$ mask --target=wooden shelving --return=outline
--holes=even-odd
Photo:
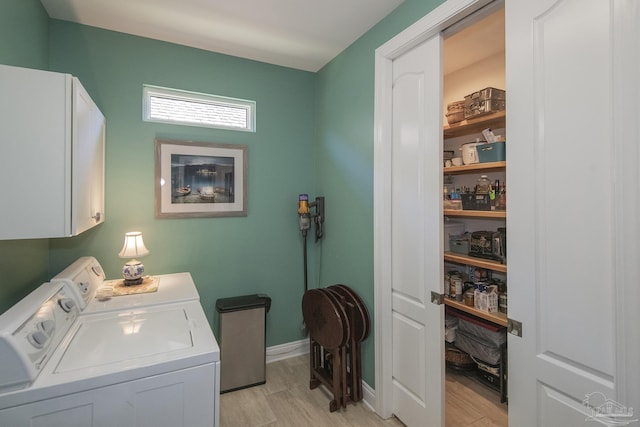
[[[478,133],[487,128],[506,128],[506,111],[492,113],[444,127],[443,131],[445,139]],[[507,265],[493,260],[474,257],[452,252],[443,252],[443,261],[468,266],[472,266],[502,273],[507,273]],[[443,167],[443,175],[459,175],[490,172],[504,172],[506,168],[506,161],[501,161],[457,166]],[[492,313],[485,312],[452,299],[444,298],[444,304],[466,313],[502,326],[507,326],[507,314],[498,312]],[[450,217],[496,219],[505,220],[507,216],[506,211],[488,211],[443,209],[443,215]]]
[[[444,299],[444,304],[475,316],[502,326],[507,326],[507,316],[505,313],[497,312],[491,313],[479,310],[473,307],[465,305],[463,302],[461,302],[447,298]]]
[[[488,269],[494,271],[506,273],[507,271],[507,265],[492,260],[474,257],[452,252],[445,252],[443,257],[445,261],[468,265],[471,265],[476,267]]]
[[[506,211],[488,211],[466,210],[462,210],[446,209],[442,211],[445,216],[456,217],[462,217],[485,218],[489,218],[506,219]]]
[[[498,171],[503,171],[506,166],[506,161],[500,161],[496,162],[492,162],[480,163],[458,166],[443,167],[443,173],[446,175],[453,175],[462,174],[479,171],[485,172]]]
[[[462,121],[448,126],[444,126],[444,138],[449,138],[466,135],[479,132],[487,128],[502,128],[506,126],[506,111],[501,111],[481,116],[471,119]]]

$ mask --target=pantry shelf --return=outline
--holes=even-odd
[[[507,265],[492,260],[479,258],[451,252],[444,252],[444,260],[447,261],[462,264],[475,266],[476,267],[488,269],[494,271],[506,273],[507,271]]]
[[[444,138],[449,138],[467,135],[473,133],[480,132],[487,128],[504,128],[506,125],[506,111],[498,111],[498,112],[470,119],[449,125],[444,126]]]
[[[466,217],[485,218],[489,218],[506,219],[506,211],[486,211],[470,210],[466,210],[444,209],[442,213],[446,216],[455,217]]]
[[[491,162],[471,164],[467,165],[457,166],[444,167],[443,171],[445,175],[450,175],[465,174],[470,172],[479,171],[486,172],[499,171],[503,171],[506,167],[506,161],[499,161],[497,162]]]
[[[444,304],[464,312],[502,326],[507,326],[507,314],[499,312],[491,313],[479,310],[471,306],[467,306],[462,302],[447,298],[444,299]]]

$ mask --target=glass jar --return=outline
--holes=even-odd
[[[477,181],[476,190],[476,194],[489,194],[491,190],[491,182],[486,175],[482,175]]]
[[[464,300],[464,304],[467,306],[474,307],[474,297],[475,297],[473,288],[468,290],[463,293]]]

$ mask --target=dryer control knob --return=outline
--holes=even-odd
[[[28,335],[28,341],[35,347],[39,349],[43,348],[44,344],[47,342],[48,336],[42,331],[34,331]]]
[[[38,329],[42,331],[48,335],[50,337],[55,329],[55,322],[50,319],[46,319],[48,320],[41,321],[38,325]]]
[[[59,304],[62,309],[66,312],[69,313],[75,306],[75,302],[73,299],[69,298],[63,298],[59,300]]]

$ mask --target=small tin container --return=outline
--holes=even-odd
[[[507,313],[507,304],[508,300],[507,297],[507,293],[500,293],[498,297],[498,308],[499,312],[503,313]]]
[[[474,292],[472,289],[466,291],[463,296],[464,298],[464,304],[467,306],[473,307],[474,305]]]
[[[462,278],[459,276],[451,276],[450,281],[450,297],[458,301],[462,301]]]

